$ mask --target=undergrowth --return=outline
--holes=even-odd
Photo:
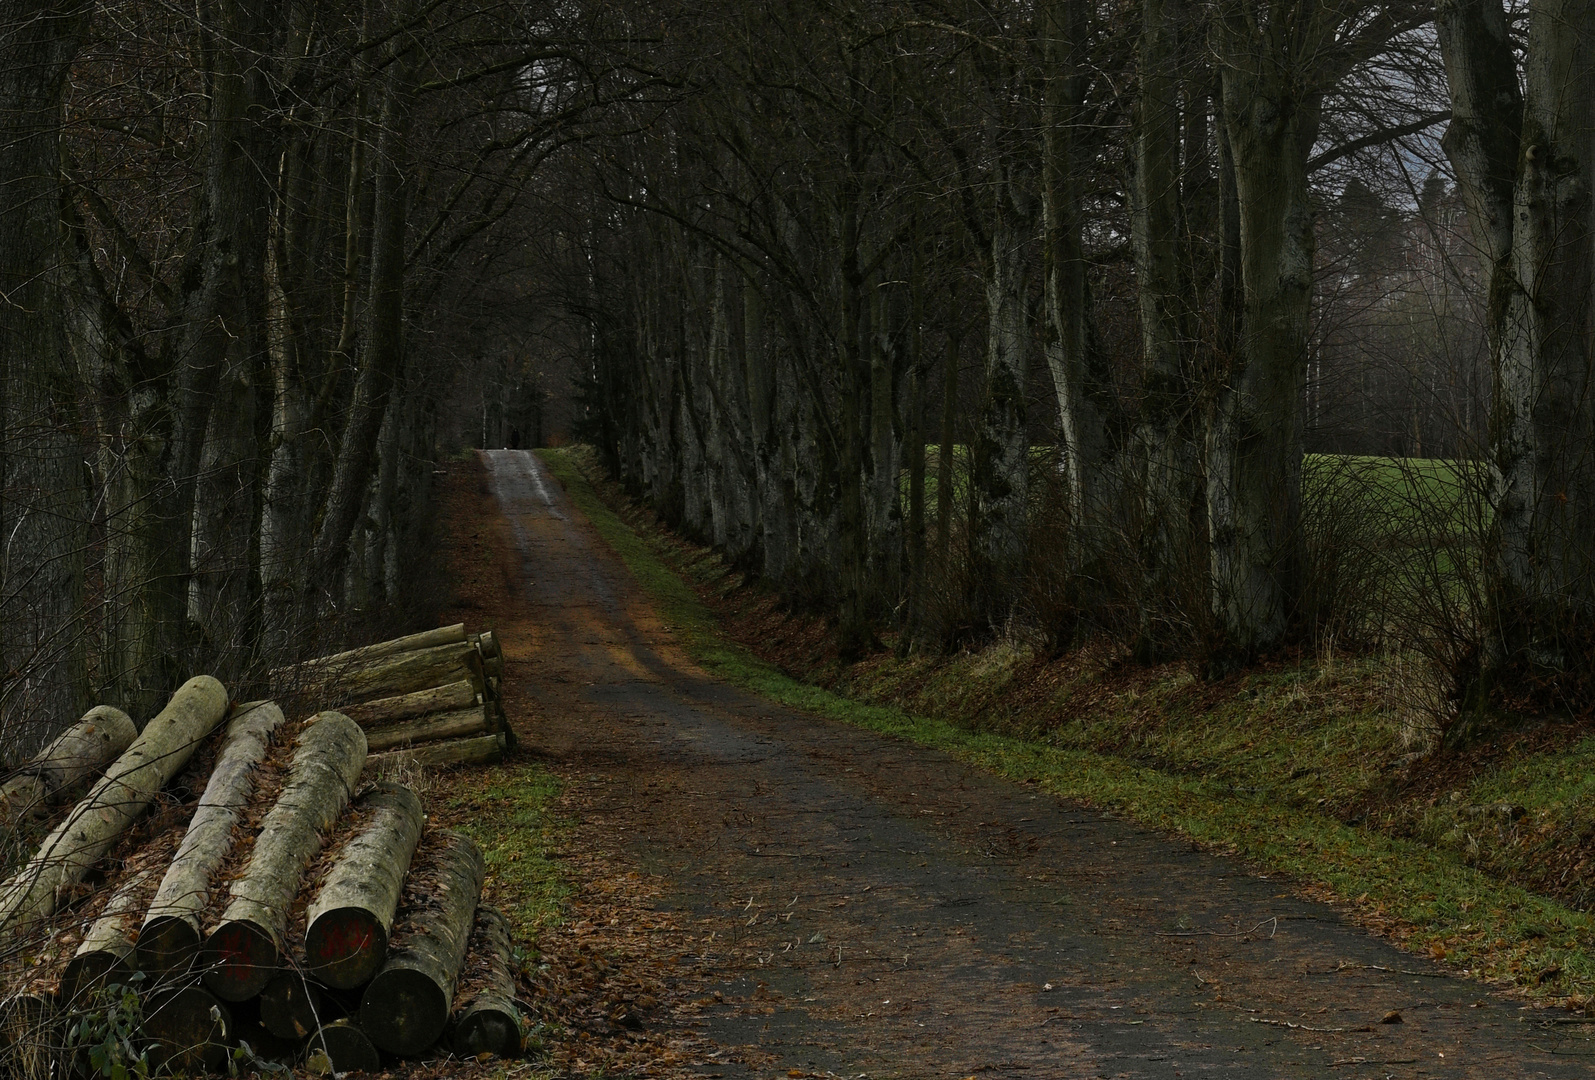
[[[711,554],[673,537],[601,479],[589,451],[573,448],[539,452],[556,477],[652,597],[690,655],[713,674],[780,703],[934,747],[1065,799],[1105,807],[1296,879],[1309,895],[1338,904],[1358,921],[1464,974],[1514,989],[1532,1002],[1588,1007],[1595,1001],[1595,920],[1582,907],[1595,830],[1590,793],[1595,784],[1595,740],[1556,730],[1518,732],[1473,757],[1420,757],[1407,744],[1386,683],[1400,672],[1380,660],[1330,657],[1276,664],[1217,683],[1203,682],[1180,667],[1137,668],[1085,653],[1049,660],[1010,642],[945,658],[879,656],[846,669],[816,654],[793,665],[808,681],[795,677],[731,638],[726,626],[764,627],[743,640],[767,642],[781,614]]]

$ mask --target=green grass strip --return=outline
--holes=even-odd
[[[1040,742],[961,728],[942,720],[849,699],[791,678],[720,635],[715,616],[686,581],[667,564],[668,548],[635,531],[610,507],[586,475],[591,465],[580,448],[538,452],[603,539],[617,552],[678,634],[689,655],[716,676],[784,705],[940,749],[1011,779],[1034,783],[1058,797],[1117,810],[1145,825],[1243,856],[1267,870],[1328,887],[1369,922],[1406,924],[1397,936],[1409,950],[1431,956],[1443,948],[1447,963],[1476,976],[1515,984],[1528,997],[1542,1001],[1588,998],[1595,990],[1595,965],[1590,962],[1595,923],[1590,916],[1472,869],[1447,852],[1348,826],[1332,817],[1237,794],[1228,785],[1198,777],[1171,775],[1103,754],[1062,749]]]

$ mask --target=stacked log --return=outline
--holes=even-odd
[[[331,827],[343,813],[366,760],[365,734],[352,720],[335,710],[318,714],[301,731],[286,786],[262,827],[247,869],[230,887],[230,901],[220,923],[209,935],[202,955],[205,986],[228,1002],[255,998],[276,973],[281,961],[281,940],[305,870],[320,848],[320,834]]]
[[[163,786],[186,764],[193,751],[224,717],[229,703],[223,685],[211,676],[199,676],[184,683],[161,713],[150,722],[67,817],[46,839],[34,857],[0,891],[0,930],[18,934],[52,914],[61,895],[80,882],[126,829],[141,815]]]
[[[515,978],[509,925],[502,913],[485,905],[478,908],[469,952],[474,958],[471,981],[462,980],[449,1024],[451,1046],[459,1057],[472,1058],[485,1053],[507,1058],[517,1057],[523,1052],[526,1041],[526,1023],[516,1003]]]
[[[239,1062],[280,1062],[327,1074],[378,1069],[386,1055],[415,1057],[446,1046],[461,1054],[517,1056],[523,1047],[507,925],[498,913],[477,907],[486,876],[482,853],[463,833],[427,829],[423,804],[411,788],[371,778],[387,762],[461,763],[498,758],[509,742],[500,699],[503,657],[492,632],[470,637],[459,625],[318,659],[277,675],[328,708],[293,724],[273,701],[229,707],[225,690],[208,676],[190,680],[136,738],[129,718],[110,710],[93,711],[18,774],[14,804],[35,815],[105,770],[26,866],[0,889],[0,934],[24,934],[83,891],[82,881],[204,743],[178,792],[204,788],[184,823],[180,796],[132,835],[150,838],[117,856],[106,888],[63,933],[59,920],[44,945],[52,975],[4,988],[0,1024],[42,1030],[70,1021],[72,1011],[104,1007],[99,989],[134,986],[142,1004],[141,1044],[164,1069],[220,1072]]]
[[[385,965],[363,992],[360,1009],[360,1024],[378,1048],[398,1056],[414,1056],[434,1045],[443,1034],[450,1014],[457,980],[464,962],[485,874],[485,862],[475,842],[461,833],[445,833],[434,874],[408,911],[404,932],[396,936]]]
[[[67,729],[0,785],[0,823],[8,824],[38,816],[50,806],[81,795],[83,787],[129,747],[137,735],[137,729],[130,717],[119,709],[102,705],[91,709],[78,723]]]
[[[366,730],[372,771],[391,772],[402,765],[431,768],[496,762],[515,744],[502,703],[503,653],[497,637],[492,631],[470,636],[462,623],[317,659],[275,673],[284,689],[340,710]]]

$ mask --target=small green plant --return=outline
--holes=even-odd
[[[73,1056],[86,1061],[90,1075],[115,1080],[147,1080],[152,1071],[147,1052],[140,1049],[134,1041],[142,1022],[142,1004],[137,985],[143,975],[135,974],[128,984],[111,984],[97,991],[86,1009],[68,1031],[68,1049]]]

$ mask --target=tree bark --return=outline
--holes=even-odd
[[[363,992],[360,1014],[361,1027],[381,1050],[404,1056],[414,1056],[434,1044],[443,1033],[467,947],[485,874],[483,856],[473,840],[461,833],[445,831],[425,861],[418,860],[385,965]]]
[[[479,704],[479,691],[469,679],[408,693],[347,706],[342,711],[364,727],[369,728],[439,712],[454,712]]]
[[[208,936],[202,955],[205,985],[227,1001],[242,1001],[257,995],[277,970],[281,956],[281,942],[294,898],[298,895],[306,867],[321,848],[321,833],[330,828],[343,812],[366,761],[365,733],[343,714],[331,711],[319,713],[301,730],[289,773],[278,802],[265,818],[247,867],[229,888],[230,901],[218,925]]]
[[[266,754],[272,736],[283,722],[282,710],[272,701],[240,706],[227,727],[209,779],[183,839],[150,904],[137,939],[139,967],[153,975],[186,968],[196,956],[202,942],[200,921],[210,896],[212,880],[232,849],[234,829],[254,787],[256,769]]]
[[[506,748],[506,735],[500,733],[465,739],[455,739],[430,743],[411,749],[394,750],[372,755],[371,764],[374,769],[387,770],[402,765],[430,768],[492,763],[501,759]]]
[[[0,822],[14,821],[42,810],[47,804],[63,802],[80,794],[82,787],[129,747],[137,735],[137,728],[127,714],[116,708],[102,705],[94,708],[37,754],[0,788]]]
[[[487,1052],[502,1058],[520,1057],[525,1046],[525,1030],[522,1015],[515,1002],[516,991],[511,940],[507,920],[497,908],[478,906],[461,988],[456,997],[450,1028],[450,1044],[456,1055],[468,1059]]]
[[[9,881],[0,897],[0,929],[18,934],[53,913],[62,891],[82,880],[95,863],[142,813],[164,785],[185,765],[199,743],[214,729],[226,712],[228,702],[225,688],[210,676],[198,676],[186,682],[61,824],[46,839],[33,859]]]
[[[442,740],[468,738],[489,731],[489,720],[486,706],[475,706],[468,709],[430,715],[404,723],[367,730],[368,749],[372,753]]]
[[[384,783],[363,798],[360,806],[373,814],[365,829],[348,842],[306,912],[305,959],[311,974],[321,982],[336,989],[352,989],[366,983],[382,965],[402,885],[421,832],[424,816],[420,799],[407,787]]]

